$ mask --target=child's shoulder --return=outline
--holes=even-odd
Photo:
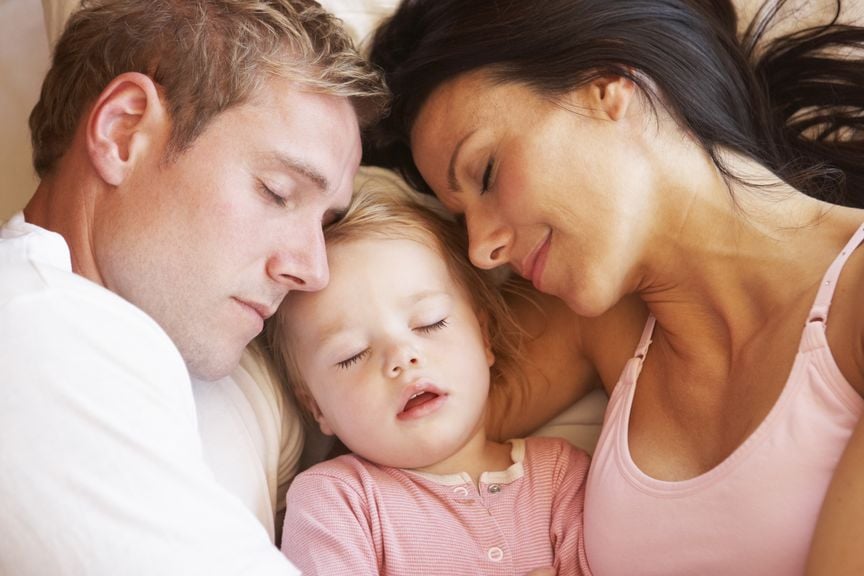
[[[376,465],[362,458],[350,453],[326,459],[311,466],[298,474],[298,478],[302,476],[339,476],[346,475],[351,476],[368,471],[372,467],[376,467]]]
[[[299,473],[291,482],[288,489],[289,495],[312,494],[320,494],[324,492],[335,494],[355,494],[367,499],[379,490],[382,485],[388,485],[391,481],[379,466],[353,454],[345,454],[318,463]]]
[[[293,483],[300,481],[318,481],[322,478],[327,478],[333,480],[340,480],[346,483],[367,485],[375,483],[380,484],[389,482],[398,470],[393,468],[379,465],[354,454],[348,453],[318,463],[299,473],[295,478]]]
[[[560,465],[573,466],[587,469],[590,462],[590,457],[587,452],[575,446],[563,438],[539,436],[521,439],[513,442],[524,442],[525,462],[556,462]]]

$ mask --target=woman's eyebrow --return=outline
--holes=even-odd
[[[452,192],[461,192],[456,176],[456,172],[455,169],[459,154],[464,143],[473,135],[476,130],[471,130],[460,139],[455,146],[449,163],[447,175],[448,186]]]

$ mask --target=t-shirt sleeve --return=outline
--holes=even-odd
[[[375,576],[379,575],[379,556],[375,550],[381,550],[380,542],[376,543],[375,530],[370,517],[370,507],[360,482],[345,476],[339,477],[319,472],[314,468],[295,477],[286,495],[286,512],[282,538],[282,550],[289,560],[301,570],[304,576],[326,575]]]
[[[580,575],[590,575],[585,551],[583,522],[585,490],[590,459],[587,453],[562,441],[562,447],[552,508],[552,518],[550,533],[554,551],[554,565],[557,574]]]
[[[249,510],[218,484],[204,462],[188,375],[179,354],[162,330],[147,316],[104,290],[93,288],[53,289],[34,289],[0,303],[0,477],[0,573],[22,575],[51,574],[82,575],[173,575],[296,574]]]

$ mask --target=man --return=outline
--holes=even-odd
[[[217,484],[204,462],[188,377],[212,381],[227,375],[289,290],[319,290],[329,279],[321,229],[347,207],[360,155],[359,128],[374,119],[385,97],[378,76],[365,66],[334,19],[309,0],[250,0],[122,1],[100,0],[73,14],[56,48],[54,60],[31,118],[35,167],[42,180],[30,203],[0,229],[0,441],[0,574],[289,574],[294,572],[251,513]]]

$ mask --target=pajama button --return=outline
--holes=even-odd
[[[460,496],[468,496],[468,489],[463,486],[459,486],[453,489],[454,493]]]
[[[497,547],[491,547],[487,553],[488,559],[494,562],[498,562],[502,560],[504,555],[503,551]]]
[[[488,492],[494,494],[500,492],[501,488],[502,487],[498,484],[490,484],[488,488]]]

